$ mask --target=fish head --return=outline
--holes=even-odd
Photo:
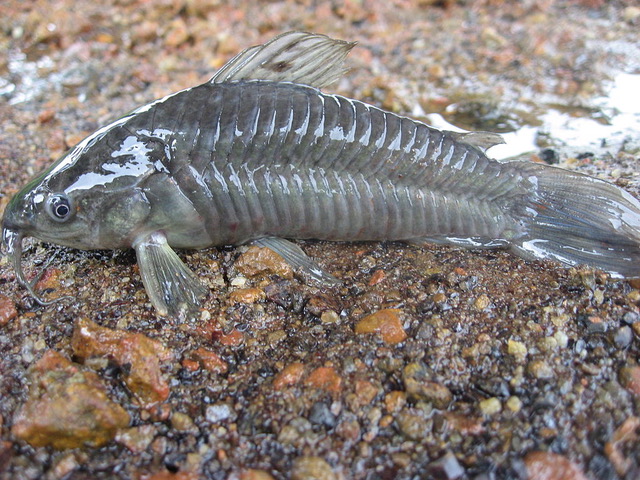
[[[2,221],[2,248],[13,263],[18,281],[41,303],[46,303],[35,294],[31,284],[25,280],[21,267],[22,240],[26,237],[33,237],[46,242],[81,249],[109,249],[130,247],[151,209],[140,184],[154,169],[155,156],[149,154],[159,150],[154,143],[133,139],[127,131],[122,132],[117,123],[89,136],[41,174],[32,180],[12,198],[5,209]],[[121,145],[114,152],[113,145]]]

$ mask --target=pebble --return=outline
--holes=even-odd
[[[234,421],[237,417],[237,413],[233,410],[232,406],[226,403],[218,403],[211,405],[207,406],[205,412],[205,416],[206,420],[210,422],[215,424],[219,423],[223,421]]]
[[[13,435],[36,447],[48,446],[58,450],[75,448],[84,446],[97,447],[103,446],[114,438],[118,430],[127,426],[130,420],[128,413],[119,405],[108,398],[105,388],[96,374],[91,371],[85,371],[54,350],[48,350],[43,356],[31,369],[32,382],[26,402],[14,417],[12,431]]]
[[[323,458],[316,456],[304,456],[294,459],[291,471],[291,480],[336,480],[336,476],[331,467]]]
[[[640,443],[640,418],[631,416],[627,418],[616,430],[611,437],[610,441],[606,442],[604,449],[606,455],[620,477],[626,477],[627,473],[633,468],[634,464],[637,466],[633,459],[633,455],[627,452],[637,451],[637,448]]]
[[[548,379],[554,377],[554,372],[552,368],[543,360],[536,360],[529,363],[527,369],[530,374],[536,378],[541,379]]]
[[[76,323],[71,341],[74,355],[83,360],[93,357],[107,357],[121,367],[127,367],[122,369],[124,382],[143,407],[148,408],[167,399],[170,392],[169,386],[161,371],[161,365],[173,359],[173,354],[159,342],[139,333],[134,334],[126,331],[108,329],[86,319],[80,319]]]
[[[228,299],[230,303],[237,303],[252,304],[264,299],[266,297],[265,293],[262,289],[258,288],[243,288],[230,293]]]
[[[429,374],[424,367],[417,363],[413,363],[406,366],[403,371],[403,380],[408,397],[418,400],[425,400],[432,403],[437,409],[445,409],[453,399],[453,395],[447,387],[439,383],[429,379]]]
[[[462,477],[465,473],[465,469],[460,464],[455,456],[452,452],[447,452],[444,456],[435,461],[430,463],[427,468],[431,477],[433,478],[445,480],[454,480]]]
[[[171,416],[171,423],[172,427],[181,432],[186,432],[193,431],[197,429],[191,417],[185,413],[179,412],[174,412]]]
[[[290,265],[284,261],[282,257],[269,248],[263,247],[252,246],[237,259],[235,263],[236,269],[247,277],[252,277],[269,275],[273,274],[289,279],[293,278],[293,271]]]
[[[15,303],[8,297],[0,293],[0,326],[7,325],[10,321],[18,316],[18,314]]]
[[[395,413],[401,410],[405,405],[407,401],[406,393],[402,391],[391,391],[385,395],[384,401],[386,409],[389,413]]]
[[[132,452],[138,454],[144,452],[151,443],[157,434],[157,428],[153,425],[143,425],[120,430],[114,439],[119,443],[122,444]]]
[[[629,367],[624,367],[620,369],[619,374],[619,379],[622,386],[626,389],[638,400],[640,400],[640,366],[633,366]]]
[[[614,333],[613,339],[615,346],[619,349],[623,349],[629,346],[633,340],[633,332],[630,326],[623,326],[616,330],[615,335]]]
[[[502,405],[499,399],[495,397],[490,398],[486,399],[479,402],[479,406],[482,414],[486,416],[490,416],[499,413],[502,409]]]
[[[507,345],[507,351],[509,355],[513,356],[515,360],[519,363],[523,363],[526,359],[528,352],[527,347],[524,343],[515,340],[509,339]]]
[[[581,471],[580,467],[564,456],[550,452],[538,451],[532,451],[525,456],[524,461],[528,475],[528,480],[587,480],[586,475]]]
[[[203,368],[209,372],[219,374],[226,373],[228,369],[228,364],[216,353],[201,347],[197,349],[186,353],[182,363],[183,367],[184,367],[191,371],[194,371],[200,368]]]
[[[378,333],[384,343],[392,345],[402,342],[408,337],[403,328],[401,319],[402,311],[399,309],[384,309],[365,317],[358,322],[355,327],[355,333],[359,334]]]
[[[510,396],[512,397],[509,397],[506,403],[507,408],[512,411],[512,412],[517,413],[522,409],[522,402],[519,397],[515,396]]]
[[[490,303],[491,303],[489,297],[485,294],[481,295],[475,299],[474,304],[474,308],[479,311],[482,311],[489,307]]]
[[[303,376],[305,367],[302,363],[297,362],[287,366],[280,372],[276,375],[273,381],[273,386],[275,390],[280,390],[288,386],[293,385],[299,382]]]
[[[430,422],[425,418],[423,414],[413,412],[406,409],[400,412],[396,417],[396,422],[401,433],[411,440],[422,441],[432,430],[432,422]]]
[[[249,469],[244,471],[240,474],[239,480],[275,480],[273,476],[267,472],[263,470],[253,469]]]
[[[305,381],[305,385],[327,391],[328,392],[336,394],[340,392],[342,388],[342,378],[337,373],[333,367],[319,367],[312,371]]]

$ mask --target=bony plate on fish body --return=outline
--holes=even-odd
[[[22,240],[25,236],[80,249],[135,249],[145,290],[160,316],[197,309],[208,290],[173,250],[253,243],[270,248],[316,279],[327,282],[337,281],[288,239],[317,239],[343,241],[393,240],[414,243],[436,242],[470,247],[504,248],[527,259],[554,259],[566,265],[588,264],[620,277],[640,277],[640,202],[619,187],[595,178],[549,166],[519,161],[500,163],[485,156],[486,148],[502,141],[499,135],[484,132],[458,133],[437,130],[422,123],[343,96],[327,94],[319,90],[343,74],[343,61],[354,44],[315,34],[292,31],[244,51],[224,65],[207,83],[175,93],[144,106],[91,134],[20,191],[6,206],[2,223],[2,241],[20,282],[40,304],[47,304],[22,273]]]

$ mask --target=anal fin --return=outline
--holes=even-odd
[[[304,274],[321,283],[334,284],[340,283],[341,281],[321,268],[318,264],[308,257],[298,245],[280,237],[263,237],[252,242],[253,244],[270,249],[281,256],[288,263],[296,269],[300,270]]]
[[[169,245],[164,234],[156,231],[136,241],[134,246],[143,283],[151,302],[160,316],[178,316],[182,313],[196,310],[200,305],[200,300],[208,293],[208,289],[201,283],[197,277],[182,261],[176,253]]]

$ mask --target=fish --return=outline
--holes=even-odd
[[[329,284],[340,281],[306,255],[294,239],[341,241],[402,241],[413,244],[437,243],[472,248],[503,248],[527,260],[550,259],[566,266],[586,265],[609,272],[615,279],[640,277],[640,202],[622,188],[591,176],[528,161],[497,161],[488,157],[486,149],[503,142],[500,135],[489,132],[454,132],[435,129],[422,122],[346,97],[321,91],[345,73],[344,60],[355,44],[308,32],[287,32],[265,43],[245,49],[219,69],[209,81],[141,106],[88,136],[17,193],[6,206],[2,221],[2,245],[15,270],[16,280],[43,306],[60,299],[46,300],[35,291],[35,279],[28,282],[22,268],[22,241],[26,237],[78,249],[135,249],[143,285],[157,314],[176,316],[198,310],[209,291],[180,258],[175,249],[199,249],[227,245],[254,244],[272,249],[310,279]]]

